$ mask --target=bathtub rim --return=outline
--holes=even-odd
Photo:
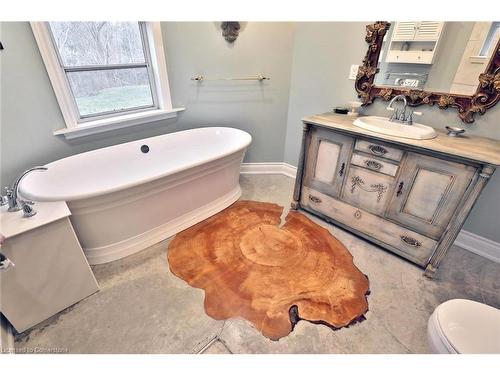
[[[253,138],[248,132],[237,128],[216,126],[209,126],[183,130],[179,131],[122,143],[76,154],[53,161],[43,166],[50,168],[53,164],[62,162],[64,160],[87,154],[101,153],[106,150],[119,146],[135,143],[141,143],[150,140],[165,137],[174,134],[193,132],[204,129],[211,129],[215,130],[220,129],[230,130],[242,134],[244,138],[244,142],[236,147],[232,147],[225,152],[218,153],[211,157],[203,159],[185,166],[170,169],[163,173],[161,173],[141,179],[136,180],[122,185],[96,191],[92,191],[84,194],[72,195],[43,195],[26,192],[24,187],[38,172],[43,174],[43,171],[37,171],[25,177],[19,185],[19,193],[22,197],[36,201],[67,201],[65,202],[87,199],[113,193],[157,180],[167,176],[176,174],[214,161],[218,159],[222,159],[230,155],[239,153],[247,148],[251,143]]]

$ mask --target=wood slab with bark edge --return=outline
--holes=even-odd
[[[344,245],[323,228],[299,212],[291,211],[286,218],[286,223],[280,228],[280,218],[284,207],[269,203],[250,201],[238,201],[223,211],[176,235],[169,247],[168,259],[171,272],[192,286],[205,290],[205,310],[209,316],[218,320],[241,317],[249,321],[268,338],[278,340],[291,332],[295,323],[301,319],[317,323],[323,323],[333,328],[340,328],[362,319],[368,310],[367,295],[369,291],[368,278],[354,265],[352,256]]]

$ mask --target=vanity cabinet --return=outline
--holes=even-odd
[[[292,207],[306,210],[359,235],[425,268],[427,276],[432,277],[457,235],[479,194],[500,161],[500,142],[477,137],[459,138],[454,139],[441,133],[433,140],[420,141],[386,136],[355,127],[347,116],[326,114],[304,118],[303,138]]]

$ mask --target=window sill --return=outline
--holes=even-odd
[[[98,120],[86,122],[75,127],[56,130],[52,133],[57,136],[62,135],[67,139],[71,139],[88,136],[94,134],[106,132],[114,130],[138,125],[176,117],[178,112],[186,110],[182,107],[181,107],[168,110],[163,110],[159,109],[155,110],[124,115]]]
[[[487,56],[470,56],[469,58],[469,62],[473,64],[483,64],[487,62],[488,60]]]

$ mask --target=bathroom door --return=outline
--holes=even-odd
[[[476,169],[473,167],[423,155],[409,153],[396,183],[393,194],[385,216],[427,236],[437,239],[441,236],[467,188],[471,182]]]
[[[352,151],[354,142],[354,138],[323,129],[314,127],[311,133],[306,163],[306,171],[304,179],[304,185],[335,198],[339,197],[344,179],[347,173],[348,165]]]

